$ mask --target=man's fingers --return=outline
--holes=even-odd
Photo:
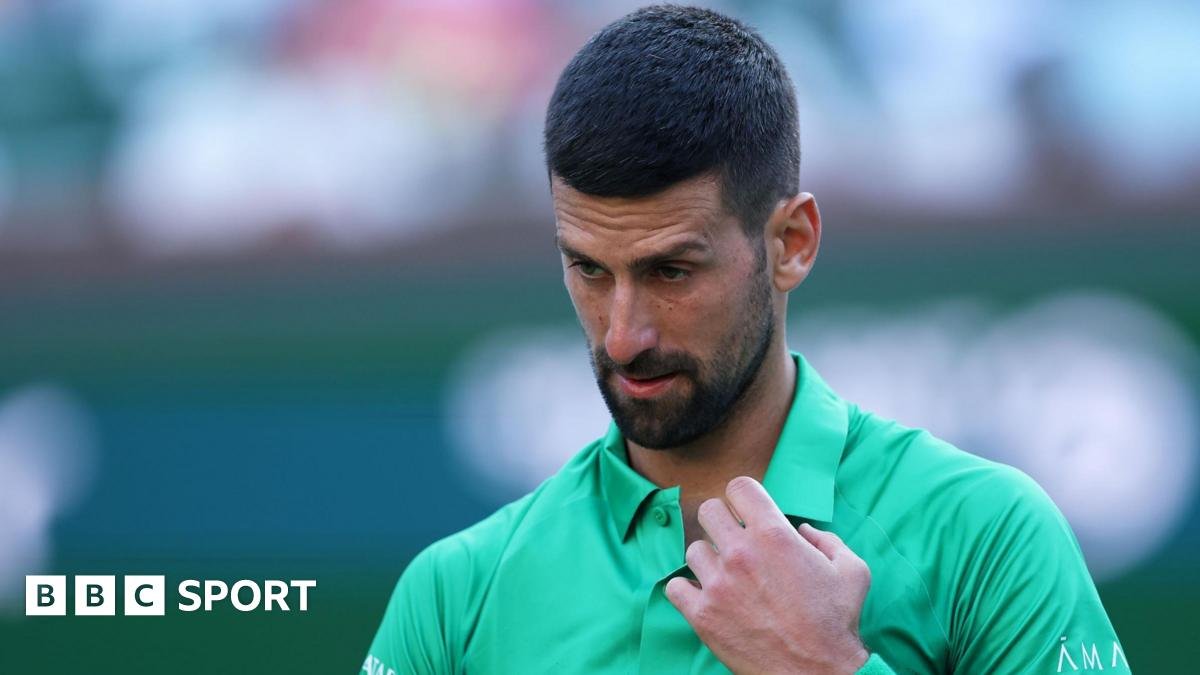
[[[690,619],[693,615],[695,607],[700,600],[701,589],[692,580],[682,576],[677,576],[669,580],[664,587],[664,592],[669,601],[676,607],[685,618]]]
[[[797,528],[801,536],[815,547],[832,562],[842,555],[844,550],[849,550],[836,535],[815,528],[808,523],[803,523]]]
[[[745,523],[747,528],[761,528],[771,526],[782,526],[791,527],[786,518],[762,485],[756,480],[747,476],[738,476],[727,483],[726,494],[732,508]]]
[[[742,528],[723,500],[716,498],[710,498],[701,503],[697,512],[698,522],[718,550],[728,546],[735,538],[743,533]]]
[[[840,574],[853,576],[864,582],[864,586],[870,584],[870,572],[865,562],[860,558],[834,533],[820,530],[807,523],[803,523],[798,527],[798,531],[805,540],[809,542],[828,558]]]
[[[705,585],[718,571],[717,553],[713,550],[712,546],[707,540],[699,539],[688,546],[685,552],[686,563],[695,575],[701,586]]]

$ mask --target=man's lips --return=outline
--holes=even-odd
[[[666,390],[678,378],[678,373],[674,372],[651,378],[638,378],[617,374],[617,380],[622,390],[626,395],[636,398],[646,398],[654,396]]]

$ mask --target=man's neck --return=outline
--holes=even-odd
[[[757,376],[729,416],[718,429],[685,445],[668,449],[646,449],[626,439],[630,466],[659,487],[681,485],[681,498],[686,510],[689,505],[693,508],[709,497],[723,496],[726,483],[736,476],[747,475],[761,481],[772,456],[792,402],[797,376],[795,362],[781,341],[772,347]]]

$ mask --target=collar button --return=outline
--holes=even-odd
[[[668,525],[670,521],[670,516],[669,512],[660,506],[657,506],[653,508],[651,513],[652,517],[657,524],[664,527]]]

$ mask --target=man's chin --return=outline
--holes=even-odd
[[[639,447],[651,450],[661,450],[673,447],[672,438],[661,433],[661,429],[651,429],[636,425],[618,424],[625,439],[634,443]]]
[[[647,420],[643,419],[635,422],[626,420],[623,424],[619,419],[617,423],[625,438],[643,448],[651,450],[665,450],[678,447],[696,438],[699,434],[684,432],[682,424],[664,423],[658,420]]]
[[[674,447],[680,444],[680,434],[685,424],[685,414],[680,411],[680,401],[664,402],[639,400],[619,402],[619,411],[611,411],[615,421],[625,437],[642,447],[650,449],[662,449]]]

